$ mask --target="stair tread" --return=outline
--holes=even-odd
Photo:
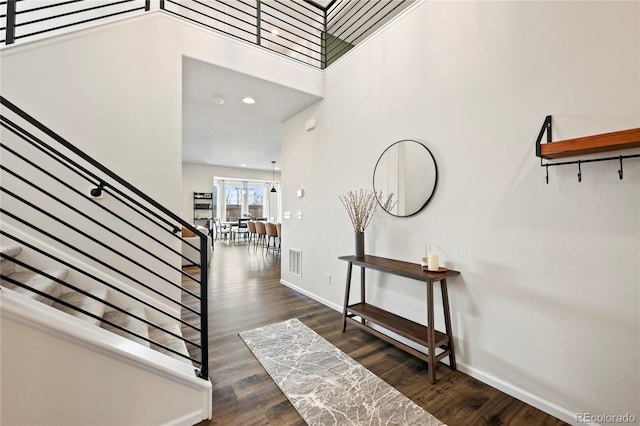
[[[15,257],[19,255],[22,250],[22,246],[3,246],[1,247],[0,248],[0,253],[6,256],[13,257]]]
[[[149,337],[148,324],[133,317],[116,310],[115,310],[104,313],[103,317],[104,319],[118,325],[143,337],[147,338]],[[101,327],[123,337],[148,347],[150,346],[149,342],[145,340],[112,326],[108,323],[102,322]],[[134,308],[126,309],[125,311],[140,318],[147,319],[145,309],[142,307],[136,307]]]
[[[107,305],[81,293],[74,291],[70,292],[64,293],[60,296],[61,300],[86,311],[100,318],[101,318]],[[76,317],[97,326],[101,325],[101,319],[97,319],[66,306],[60,303],[56,302],[53,306],[61,311]],[[108,291],[106,288],[87,291],[92,295],[102,300],[106,300]]]
[[[153,327],[149,327],[149,334],[151,339],[186,356],[189,356],[188,350],[184,341],[176,337],[166,333]],[[150,348],[157,350],[157,351],[187,363],[191,364],[191,361],[180,356],[159,346],[152,344]],[[182,336],[180,324],[176,323],[167,324],[161,325],[159,326],[178,335]]]
[[[63,286],[43,275],[30,271],[20,271],[9,274],[8,277],[13,279],[32,288],[57,298],[62,294]],[[2,285],[19,293],[39,301],[48,305],[52,305],[54,301],[48,298],[39,295],[25,288],[16,285],[8,281],[3,281]],[[61,269],[44,269],[43,272],[56,278],[62,281],[67,275],[69,270]]]

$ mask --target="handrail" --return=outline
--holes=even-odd
[[[102,228],[138,249],[144,252],[174,270],[191,279],[196,279],[180,268],[178,268],[168,262],[125,236],[121,233],[115,231],[74,206],[64,201],[59,199],[53,194],[23,177],[14,171],[1,164],[0,169],[5,171],[23,182],[58,202],[92,222],[97,226]],[[0,142],[0,146],[9,152],[51,177],[65,186],[69,189],[88,199],[90,199],[75,188],[72,187],[52,174],[48,172],[5,145]],[[188,259],[185,255],[180,254],[183,258]]]
[[[1,115],[0,120],[7,129],[30,144],[43,153],[66,167],[71,171],[86,180],[91,180],[85,175],[89,174],[94,179],[98,179],[87,170],[79,165],[69,158],[54,150],[42,141],[7,118]],[[105,208],[94,200],[64,182],[43,168],[37,165],[25,157],[17,153],[10,148],[3,145],[3,147],[13,154],[17,156],[25,162],[77,193],[93,203],[93,204],[109,213],[131,226],[135,226],[130,221]],[[188,260],[190,260],[177,251],[171,248],[147,232],[141,231],[145,236],[154,240],[168,249]],[[124,203],[124,201],[115,194],[110,194],[118,201]],[[136,210],[136,212],[146,218],[142,212]],[[177,232],[174,227],[171,233]],[[196,247],[187,242],[191,246],[196,249]],[[101,189],[105,189],[103,185]],[[72,165],[77,168],[71,167]]]
[[[18,40],[83,24],[100,21],[118,16],[129,15],[139,12],[145,12],[150,10],[150,0],[145,0],[143,5],[124,9],[120,6],[131,3],[141,3],[141,0],[119,0],[107,2],[107,0],[93,6],[81,9],[75,9],[68,7],[76,3],[81,3],[86,0],[68,0],[55,2],[51,1],[44,5],[28,9],[18,10],[16,5],[28,3],[21,0],[8,0],[0,3],[0,5],[6,5],[7,11],[6,15],[5,36],[1,42],[7,45],[13,44]],[[42,18],[28,19],[34,12],[39,12],[46,9],[52,13]],[[36,24],[41,24],[31,32],[17,32],[23,28],[27,28]],[[81,15],[80,19],[69,19],[60,21],[60,18],[66,18],[72,15]],[[98,10],[104,10],[110,8],[116,10],[102,13]],[[57,20],[58,23],[49,25]]]
[[[403,10],[410,3],[406,0],[363,1],[357,0],[333,0],[323,6],[312,0],[277,0],[248,2],[240,0],[231,3],[220,0],[179,0],[160,0],[157,7],[160,11],[259,46],[321,69],[325,68],[373,32],[380,25]],[[105,0],[98,5],[82,6],[86,0],[53,0],[42,6],[30,8],[15,6],[29,2],[2,0],[0,6],[6,6],[6,12],[0,16],[6,23],[0,30],[1,44],[10,45],[20,40],[47,33],[52,33],[81,24],[98,23],[117,17],[135,16],[151,10],[151,0]],[[49,12],[46,16],[28,17],[44,10]],[[355,20],[344,30],[340,29],[350,20]],[[393,8],[379,16],[389,5]],[[349,29],[359,21],[354,30],[349,33]]]
[[[114,290],[135,304],[145,307],[197,332],[200,342],[187,339],[108,300],[102,300],[76,285],[54,277],[32,264],[14,259],[10,260],[22,268],[43,276],[68,289],[104,304],[108,308],[125,314],[170,337],[181,340],[200,353],[199,357],[185,356],[175,350],[90,313],[76,306],[3,275],[2,279],[101,321],[154,345],[186,358],[198,366],[195,374],[208,381],[208,290],[208,236],[69,142],[5,98],[0,95],[0,124],[7,132],[0,145],[2,152],[0,170],[3,175],[0,192],[4,199],[0,211],[3,216],[28,235],[87,262],[98,270],[104,270],[110,278],[104,279],[27,241],[0,229],[0,234],[30,249],[37,256],[68,268],[92,281],[96,286]],[[199,259],[189,259],[168,242],[177,238],[200,252]],[[108,196],[102,204],[79,189],[78,185],[98,185]],[[175,233],[182,227],[191,230],[200,240],[195,246]],[[176,266],[183,258],[199,267],[199,277]],[[198,288],[188,288],[170,278],[173,274],[198,284]],[[150,296],[136,296],[121,285],[138,288]],[[190,322],[173,313],[181,311],[196,318]],[[199,305],[196,310],[184,298],[195,299]],[[176,290],[168,293],[161,286]],[[117,275],[123,282],[113,281]]]
[[[23,119],[79,157],[112,179],[135,195],[139,197],[172,220],[186,227],[202,236],[205,236],[189,223],[141,191],[112,171],[73,145],[51,130],[46,127],[2,96],[0,96],[0,104],[6,107],[15,113]],[[168,219],[166,223],[171,225]]]

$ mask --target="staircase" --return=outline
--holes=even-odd
[[[0,294],[2,378],[0,424],[25,425],[48,424],[191,425],[211,418],[212,387],[208,377],[207,288],[208,261],[207,236],[0,95],[0,215]],[[183,240],[180,230],[186,227],[199,238],[199,244]],[[197,274],[184,271],[181,266],[184,259],[198,268]],[[181,254],[183,243],[192,246],[188,256]]]
[[[164,354],[190,364],[188,351],[178,324],[168,323],[155,326],[147,319],[147,313],[144,307],[132,307],[121,311],[114,309],[107,311],[104,301],[108,301],[108,289],[96,289],[85,292],[73,291],[65,291],[65,287],[59,283],[68,276],[69,271],[65,269],[45,269],[38,273],[27,270],[16,270],[15,260],[23,250],[20,246],[1,247],[0,271],[2,278],[1,287],[11,290],[77,318],[126,338]],[[160,330],[169,330],[171,334],[165,333]]]

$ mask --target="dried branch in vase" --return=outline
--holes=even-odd
[[[386,200],[383,201],[382,191],[380,191],[377,195],[379,203],[383,208],[384,210],[388,212],[392,212],[394,208],[395,208],[397,204],[397,200],[393,201],[394,192],[393,194],[392,192],[388,194]]]
[[[358,191],[349,191],[347,194],[339,196],[340,200],[344,206],[351,220],[355,232],[363,232],[369,224],[373,216],[375,210],[377,197],[374,192],[366,191],[361,189]]]

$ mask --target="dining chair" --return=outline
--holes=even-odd
[[[248,219],[238,219],[238,225],[232,227],[232,233],[234,242],[238,236],[241,235],[244,237],[245,241],[247,240],[249,234],[249,230],[247,226]]]
[[[281,223],[276,223],[276,229],[278,241],[278,250],[280,253],[281,249]]]
[[[222,226],[220,219],[221,218],[217,218],[215,219],[216,239],[220,239],[223,235],[226,241],[230,232],[231,231],[227,228]]]
[[[248,221],[247,224],[249,232],[249,244],[254,239],[257,234],[256,227],[256,222],[252,221]]]
[[[256,231],[258,238],[256,244],[260,243],[260,241],[262,241],[264,246],[264,242],[266,239],[266,227],[265,222],[259,221],[255,223],[256,227]]]
[[[275,243],[275,238],[277,238],[277,233],[276,224],[272,222],[266,222],[265,224],[266,230],[266,234],[268,238],[267,243],[267,247],[270,248],[271,242],[272,238],[274,242],[274,249],[276,248]]]

